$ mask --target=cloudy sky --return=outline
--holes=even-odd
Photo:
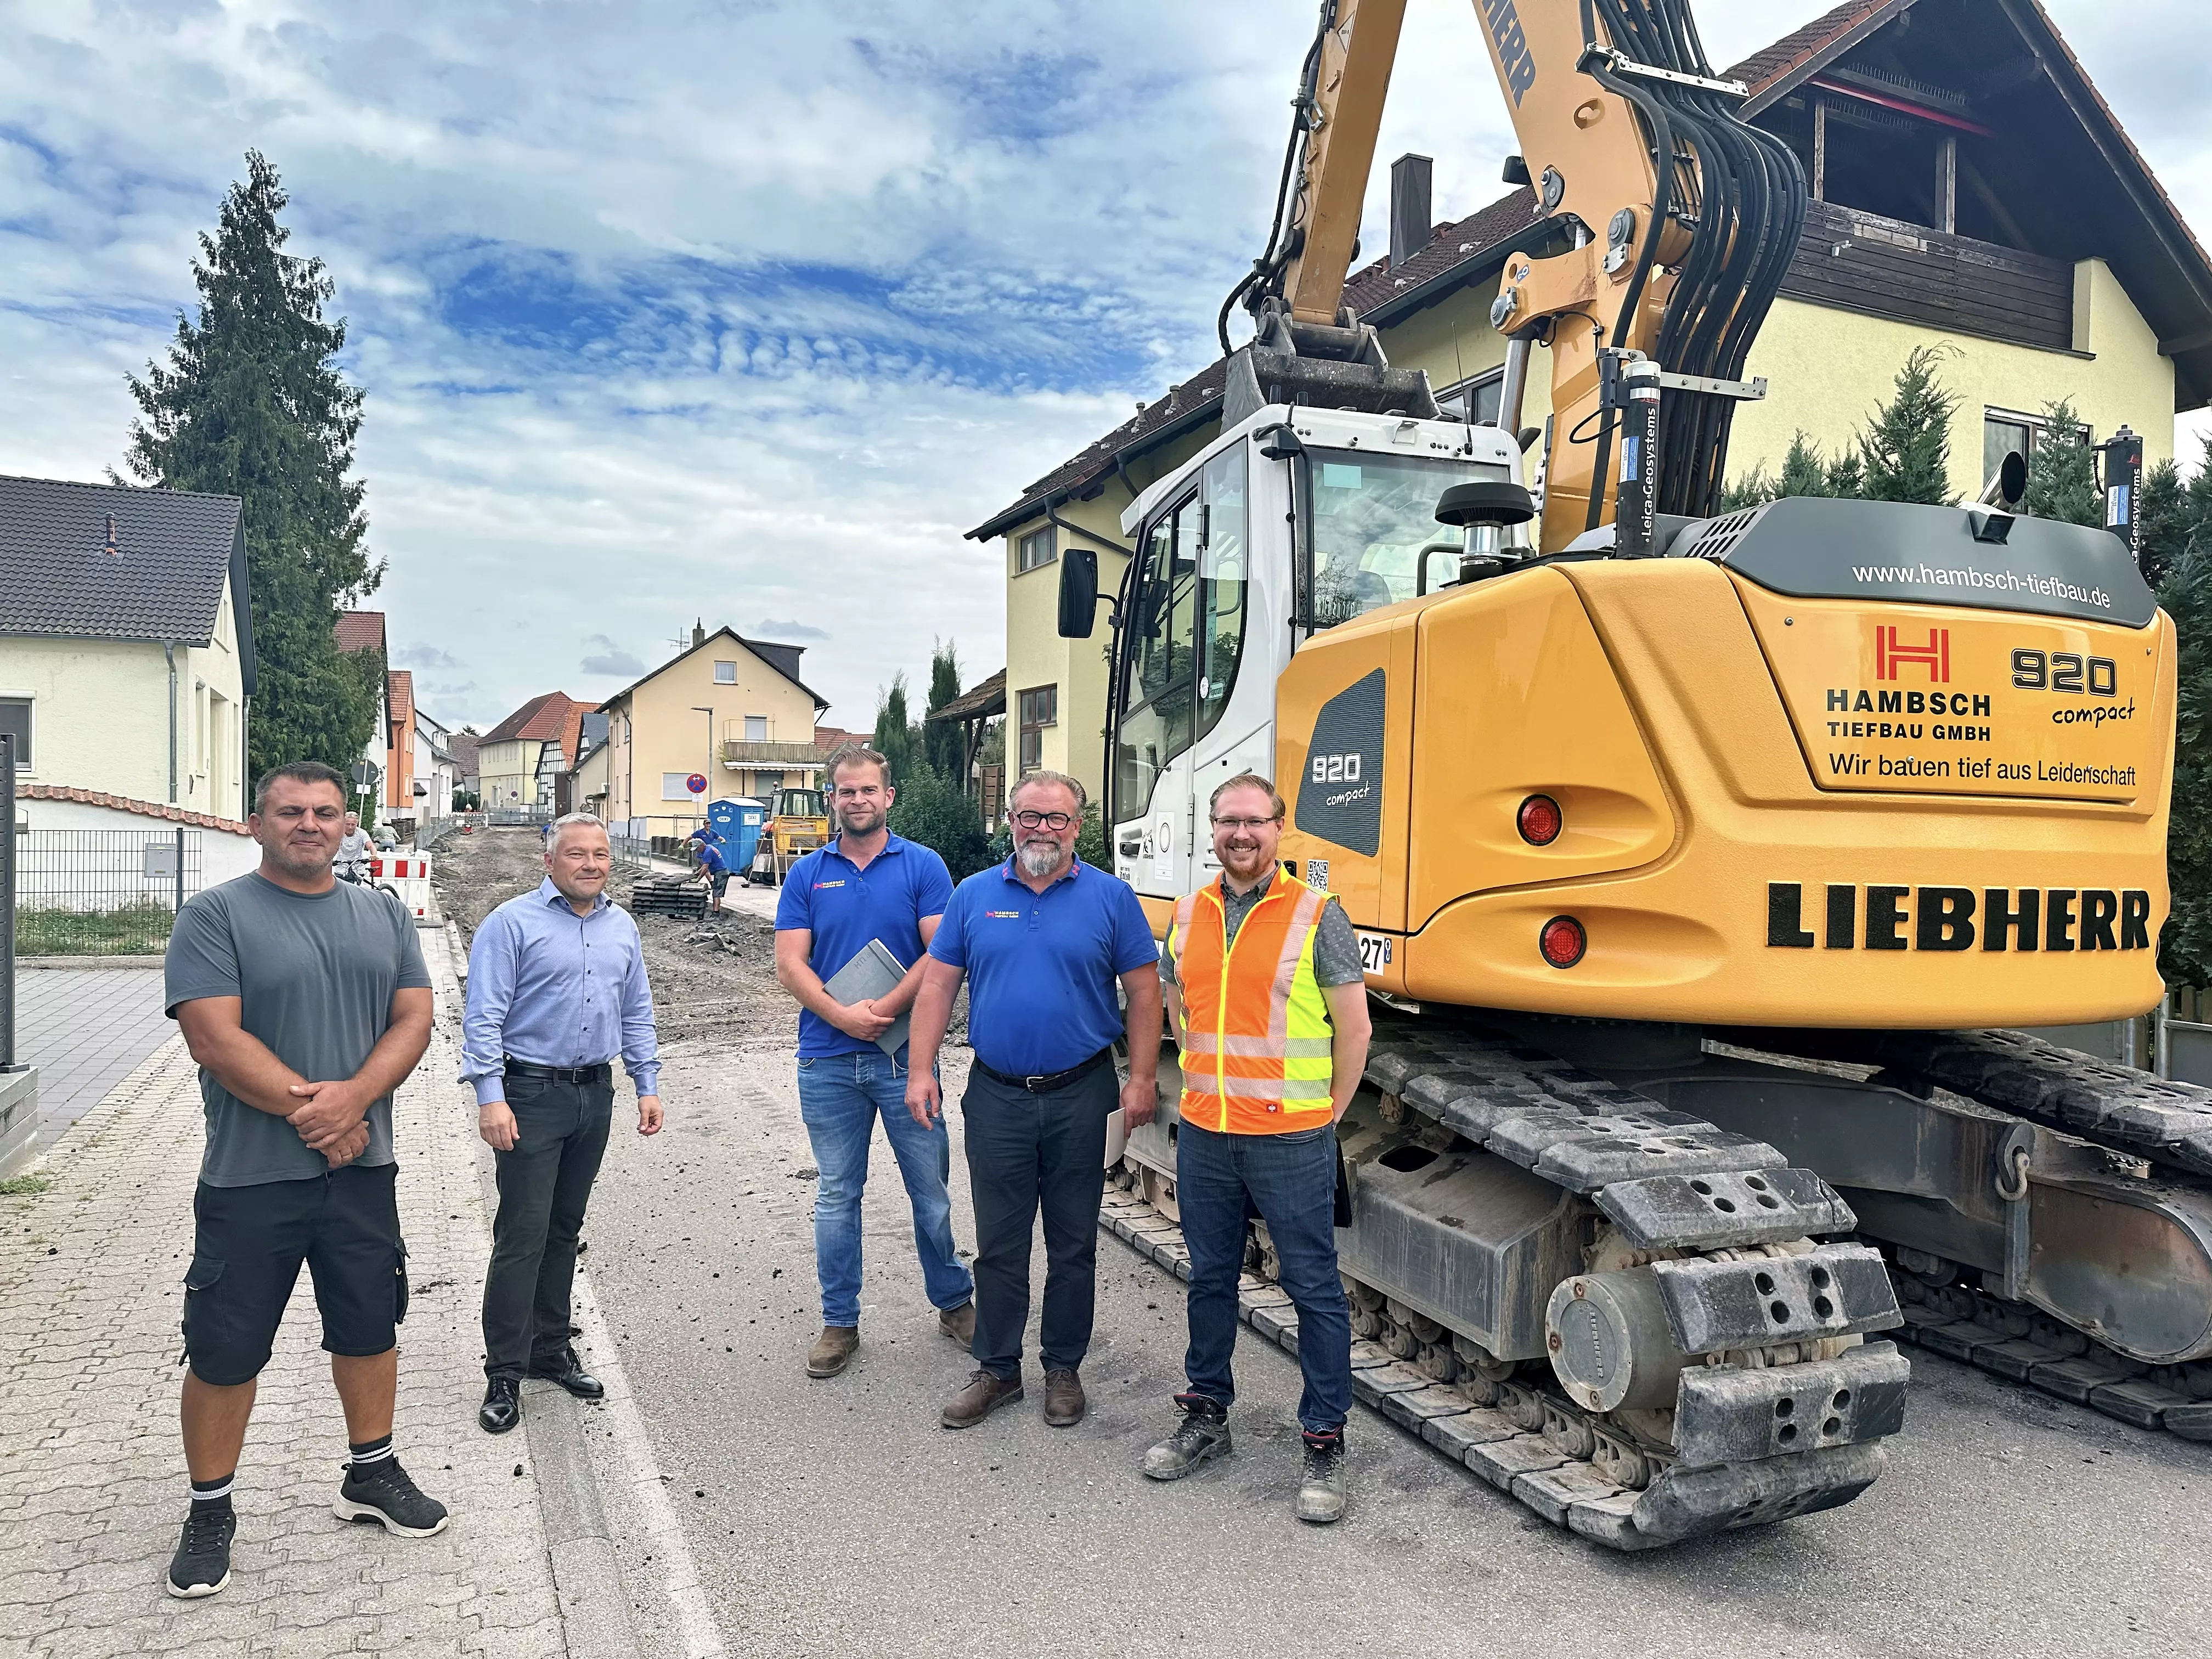
[[[1004,662],[999,554],[961,536],[1068,453],[1211,358],[1218,297],[1259,249],[1313,0],[854,0],[520,1],[0,0],[0,472],[90,479],[118,465],[133,410],[123,379],[161,350],[191,290],[188,263],[248,147],[269,154],[292,193],[293,249],[328,261],[351,332],[346,367],[368,396],[360,454],[394,656],[440,717],[487,724],[543,690],[602,696],[665,655],[695,617],[806,645],[806,675],[839,724],[865,726],[892,671],[922,675],[933,636],[956,640],[970,681]],[[2212,132],[2197,84],[2207,30],[2201,0],[2142,0],[2119,30],[2101,0],[2045,2],[2199,232],[2212,226]],[[1379,155],[1432,154],[1439,218],[1489,202],[1511,134],[1466,0],[1413,0]],[[1730,62],[1826,9],[1819,0],[1698,0],[1715,60]],[[1386,241],[1379,167],[1366,246]]]

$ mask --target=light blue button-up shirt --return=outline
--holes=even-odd
[[[479,1104],[504,1101],[504,1058],[571,1069],[607,1063],[618,1053],[639,1095],[657,1095],[659,1068],[653,1010],[637,928],[631,916],[601,894],[589,915],[579,916],[549,878],[538,889],[500,904],[478,927],[471,944],[463,1032],[461,1081],[473,1085]]]

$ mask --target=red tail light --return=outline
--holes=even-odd
[[[1583,926],[1572,916],[1560,915],[1546,921],[1540,933],[1540,951],[1549,964],[1561,969],[1571,968],[1582,959],[1587,949],[1587,938]]]
[[[1534,794],[1527,798],[1519,806],[1516,817],[1518,831],[1524,841],[1534,846],[1547,846],[1556,839],[1564,827],[1563,813],[1556,801],[1547,794]]]

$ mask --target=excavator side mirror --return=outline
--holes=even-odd
[[[1097,562],[1095,550],[1072,544],[1062,554],[1058,601],[1057,632],[1060,638],[1087,639],[1093,633],[1097,600]]]
[[[1291,459],[1304,453],[1304,447],[1293,430],[1287,425],[1279,425],[1269,431],[1259,444],[1260,453],[1266,459],[1278,461]]]

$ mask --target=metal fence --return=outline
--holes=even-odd
[[[176,910],[203,887],[201,831],[188,829],[152,830],[32,830],[16,837],[15,902],[15,951],[22,956],[79,956],[156,954],[165,950]]]

